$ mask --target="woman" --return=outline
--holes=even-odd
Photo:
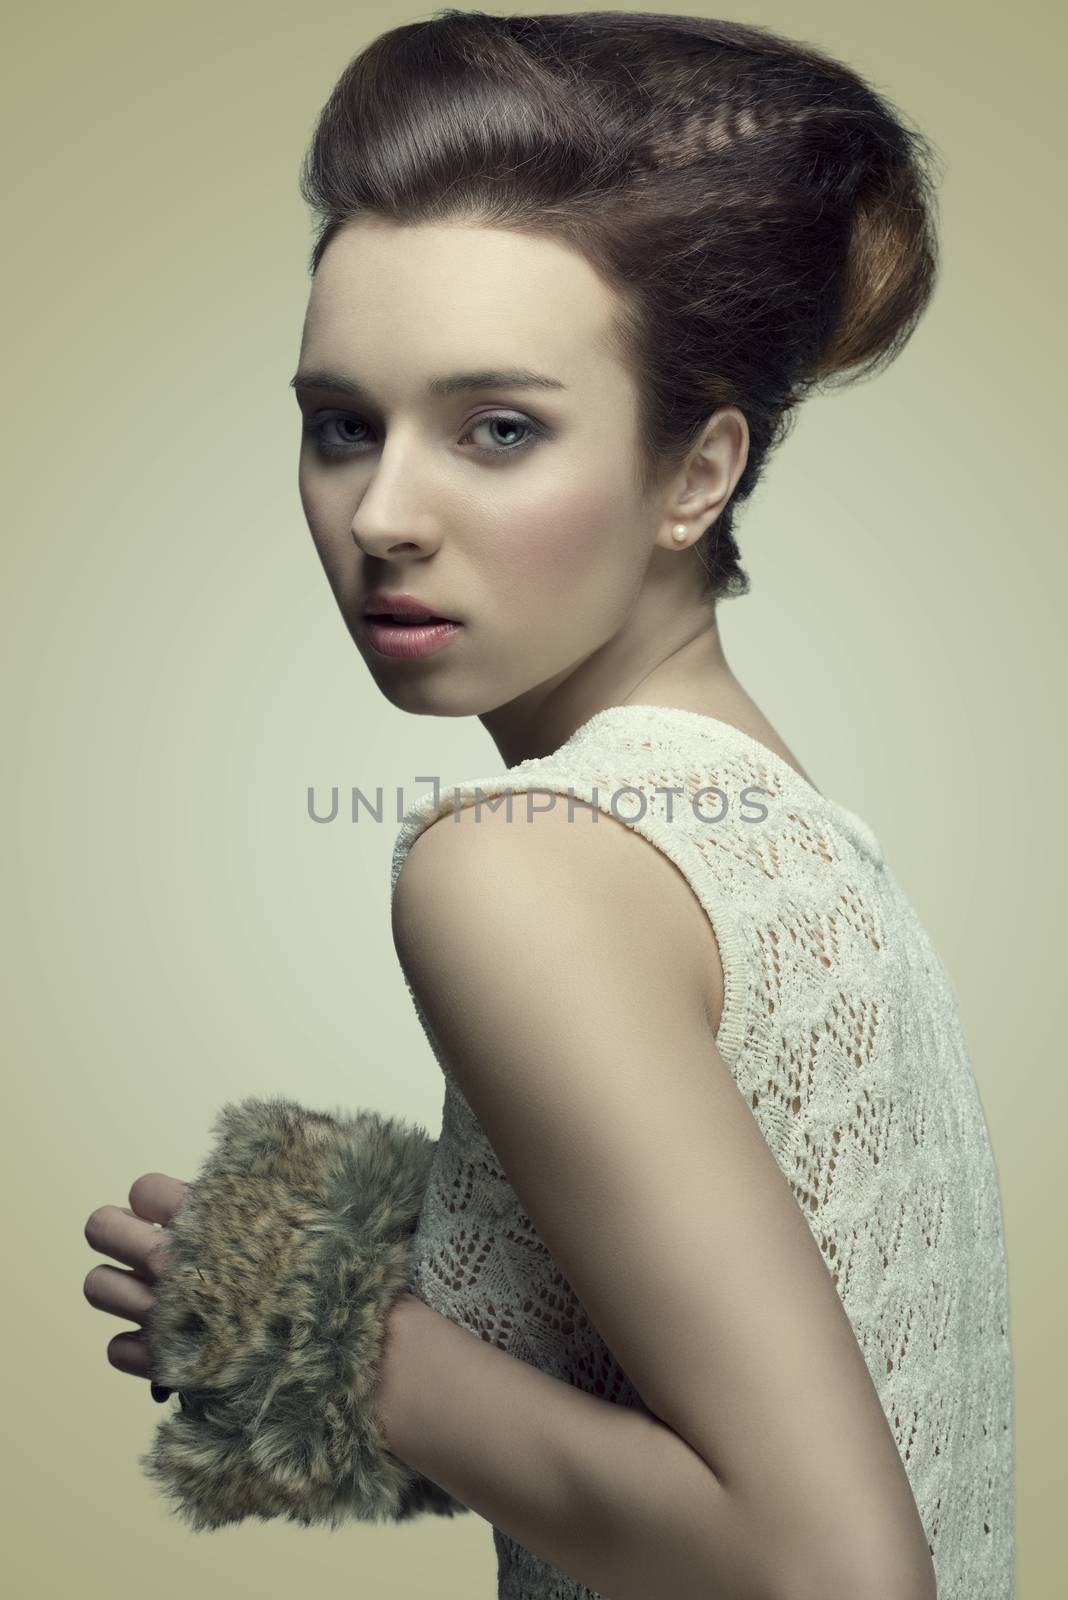
[[[1013,1565],[1011,1358],[998,1182],[949,978],[868,825],[822,793],[726,664],[716,602],[747,592],[732,524],[800,400],[816,386],[873,372],[901,349],[927,304],[936,273],[930,146],[853,72],[812,49],[736,23],[626,12],[512,18],[452,11],[383,34],[348,66],[321,115],[302,184],[321,221],[295,389],[303,419],[300,492],[312,535],[351,638],[389,702],[416,715],[479,716],[503,765],[410,808],[393,855],[393,932],[403,971],[446,1082],[441,1139],[391,1120],[254,1100],[221,1113],[215,1149],[192,1186],[151,1173],[88,1223],[90,1243],[134,1270],[96,1269],[85,1292],[146,1330],[113,1342],[112,1363],[180,1392],[144,1464],[196,1527],[280,1514],[306,1523],[474,1510],[492,1522],[506,1600],[802,1595],[1009,1600]]]

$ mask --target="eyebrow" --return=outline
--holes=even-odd
[[[496,388],[531,388],[565,390],[567,386],[558,379],[525,369],[482,369],[434,377],[428,381],[425,392],[429,398]],[[295,389],[320,389],[345,393],[365,403],[370,403],[371,397],[360,384],[342,374],[323,369],[297,371],[288,385]]]

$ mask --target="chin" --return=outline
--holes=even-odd
[[[472,705],[453,696],[434,692],[434,686],[428,683],[401,682],[399,673],[396,681],[386,683],[375,679],[376,686],[383,697],[398,710],[409,715],[446,718],[474,717],[480,714],[483,708],[480,703]]]

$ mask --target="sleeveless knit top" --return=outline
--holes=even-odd
[[[1007,1274],[997,1173],[952,984],[925,930],[865,821],[815,790],[786,760],[728,722],[678,708],[622,704],[596,713],[552,754],[428,794],[404,813],[393,854],[392,888],[413,841],[432,821],[484,800],[520,816],[576,797],[642,834],[681,870],[711,921],[723,968],[724,1000],[716,1044],[796,1198],[837,1288],[893,1433],[927,1534],[942,1600],[1012,1600],[1014,1589],[1014,1419]],[[445,1316],[518,1358],[607,1401],[641,1408],[642,1401],[591,1322],[518,1201],[480,1124],[446,1065],[409,984],[417,1014],[445,1078],[442,1126],[412,1247],[411,1290]],[[495,1529],[499,1600],[601,1600],[592,1591]],[[596,825],[597,818],[573,810],[575,826]]]

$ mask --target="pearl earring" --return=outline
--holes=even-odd
[[[672,536],[676,541],[681,542],[685,540],[688,536],[688,530],[684,524],[676,524],[672,530]]]

